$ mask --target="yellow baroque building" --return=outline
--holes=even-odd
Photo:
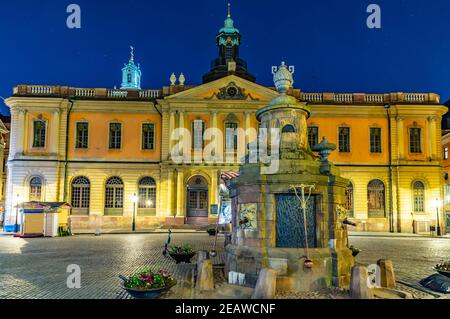
[[[77,88],[60,86],[20,85],[14,88],[13,94],[6,102],[11,111],[11,129],[6,196],[5,230],[12,231],[16,222],[18,204],[31,201],[67,202],[72,205],[71,227],[73,231],[114,230],[131,230],[135,218],[137,231],[167,225],[202,225],[216,222],[222,173],[239,171],[239,160],[229,163],[224,161],[183,163],[177,164],[172,158],[175,141],[170,137],[178,127],[192,132],[192,155],[205,147],[202,134],[209,128],[218,128],[225,134],[219,139],[214,139],[216,150],[226,153],[237,152],[238,145],[247,145],[256,139],[251,135],[239,136],[239,140],[227,133],[230,128],[259,129],[255,114],[277,95],[276,90],[258,84],[248,71],[246,62],[239,57],[240,34],[229,14],[217,37],[219,57],[213,61],[212,68],[203,78],[203,85],[186,86],[184,76],[171,76],[169,85],[159,90],[140,89],[141,70],[134,62],[134,52],[123,70],[123,81],[121,89],[95,88]],[[309,143],[314,146],[324,136],[338,147],[329,158],[340,168],[342,175],[351,181],[347,193],[347,207],[359,230],[428,233],[430,226],[436,224],[436,202],[443,200],[444,180],[441,143],[441,119],[448,109],[440,104],[438,95],[431,93],[354,94],[308,93],[293,88],[289,93],[302,101],[309,102],[312,112],[308,121]]]

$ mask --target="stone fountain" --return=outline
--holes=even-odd
[[[279,95],[272,100],[269,105],[258,112],[257,117],[261,124],[261,128],[280,130],[279,169],[275,172],[267,169],[269,164],[251,161],[248,155],[240,171],[240,176],[228,182],[233,212],[233,233],[232,244],[227,246],[226,272],[241,278],[245,276],[245,286],[254,287],[262,269],[274,269],[277,273],[277,291],[312,291],[331,286],[348,288],[354,259],[348,245],[347,227],[345,223],[345,190],[349,181],[341,177],[339,170],[327,158],[336,147],[325,139],[311,151],[308,142],[306,119],[310,116],[310,109],[306,103],[299,102],[287,93],[293,84],[293,67],[289,67],[282,63],[280,67],[274,67],[274,81]],[[319,157],[312,152],[319,152]]]

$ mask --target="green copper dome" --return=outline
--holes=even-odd
[[[227,18],[224,23],[224,28],[220,29],[219,32],[220,33],[239,33],[239,30],[234,27],[234,22],[232,18],[231,17],[231,9],[230,11],[231,6],[232,5],[228,4],[228,14]]]

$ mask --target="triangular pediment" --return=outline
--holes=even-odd
[[[252,101],[261,101],[265,102],[269,101],[278,95],[277,91],[273,90],[261,85],[249,81],[234,75],[231,75],[193,88],[192,88],[170,96],[166,97],[167,100],[220,100],[237,101],[241,100]]]

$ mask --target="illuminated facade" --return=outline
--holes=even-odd
[[[444,178],[445,182],[444,187],[445,187],[444,192],[444,204],[442,212],[445,224],[446,233],[450,233],[450,153],[450,117],[448,113],[444,117],[442,123],[442,152],[443,160]],[[448,108],[450,105],[450,100],[445,103]]]
[[[11,231],[15,222],[15,206],[23,201],[67,201],[73,205],[72,230],[117,229],[130,230],[135,215],[138,229],[149,229],[165,224],[208,224],[216,221],[215,206],[219,204],[220,173],[239,171],[239,162],[227,162],[176,164],[170,155],[175,143],[170,137],[176,127],[196,131],[217,128],[224,132],[222,137],[213,139],[215,149],[234,154],[238,148],[256,140],[254,135],[239,136],[239,140],[226,133],[228,128],[259,129],[255,113],[277,95],[276,90],[259,85],[247,69],[247,63],[239,57],[240,34],[229,14],[217,37],[219,55],[203,78],[203,85],[186,86],[184,76],[171,78],[171,84],[159,90],[140,90],[141,71],[134,63],[134,54],[123,70],[122,89],[19,85],[7,102],[11,110],[11,142],[8,171],[5,229]],[[349,211],[361,230],[374,231],[428,232],[429,226],[437,221],[433,201],[443,199],[444,181],[443,177],[440,121],[447,108],[441,105],[437,94],[427,93],[356,94],[306,93],[293,88],[289,93],[301,101],[308,101],[313,113],[308,121],[309,143],[314,145],[324,136],[339,148],[329,157],[340,169],[343,176],[351,181],[347,194]],[[202,136],[193,135],[190,148],[193,156],[205,147]]]
[[[0,184],[0,225],[3,225],[5,208],[6,190],[6,176],[7,178],[6,169],[6,164],[8,159],[9,153],[9,136],[10,118],[5,116],[1,116],[0,123],[0,173],[2,177]]]

